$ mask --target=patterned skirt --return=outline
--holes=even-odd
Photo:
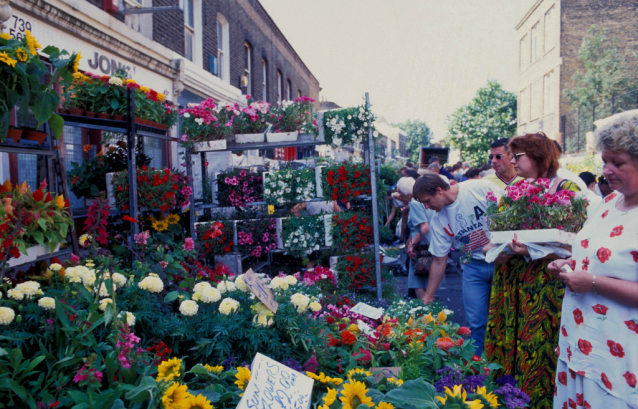
[[[561,310],[564,293],[564,283],[554,279],[547,269],[549,261],[541,260],[528,262],[522,257],[515,257],[504,264],[497,264],[495,268],[489,310],[489,318],[486,333],[485,350],[489,360],[501,364],[503,368],[497,376],[510,375],[515,377],[520,388],[528,394],[531,399],[529,406],[533,408],[551,408],[553,404],[554,384],[557,357],[555,350],[558,344]]]

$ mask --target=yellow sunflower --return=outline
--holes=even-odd
[[[159,232],[164,231],[168,229],[169,225],[165,220],[154,220],[152,223],[152,228]]]
[[[208,364],[204,364],[203,366],[210,372],[215,373],[219,373],[223,372],[224,368],[223,366],[216,366],[214,367]]]
[[[482,398],[478,398],[489,404],[491,408],[495,408],[499,407],[498,399],[496,395],[495,394],[491,392],[487,393],[486,387],[482,386],[477,388],[476,394],[480,396]]]
[[[6,33],[0,33],[0,38],[2,38],[6,40],[9,40],[13,38],[10,34]]]
[[[181,365],[182,361],[177,358],[173,358],[168,360],[161,363],[158,367],[158,375],[156,379],[158,382],[162,380],[168,380],[180,377]]]
[[[245,367],[238,367],[237,369],[238,373],[235,376],[237,380],[234,382],[240,389],[244,390],[246,387],[251,378],[251,374],[250,369],[249,369]]]
[[[461,385],[455,385],[452,392],[447,386],[445,389],[445,397],[436,396],[436,399],[445,405],[449,397],[455,403],[462,403],[468,406],[469,409],[481,409],[485,406],[478,399],[473,401],[466,401],[467,394]]]
[[[392,377],[388,378],[387,379],[388,383],[395,384],[398,386],[399,386],[403,385],[404,381],[400,379],[398,379],[398,380]]]
[[[169,214],[165,219],[165,221],[169,224],[175,224],[179,222],[180,218],[178,215],[174,214]]]
[[[26,42],[30,52],[33,56],[37,55],[37,49],[41,47],[39,43],[37,41],[34,36],[32,36],[30,31],[28,30],[26,31],[25,32]]]
[[[23,62],[27,61],[28,57],[28,55],[26,51],[22,48],[18,48],[15,50],[15,54],[18,61]]]
[[[79,51],[78,53],[74,55],[74,57],[72,65],[72,73],[78,73],[79,71],[79,63],[81,59],[81,54]]]
[[[357,377],[367,377],[372,375],[370,372],[361,368],[354,368],[349,371],[347,375],[348,378]]]
[[[391,404],[386,402],[380,402],[379,405],[377,405],[375,409],[392,409],[396,408]]]
[[[189,395],[188,399],[185,402],[180,408],[187,409],[213,409],[213,406],[210,401],[206,399],[203,395],[199,394],[196,398],[194,395]]]
[[[182,408],[186,401],[190,395],[187,391],[187,386],[175,382],[171,384],[171,385],[164,394],[161,399],[164,408],[169,409],[175,409]]]
[[[326,396],[323,399],[325,404],[321,406],[317,409],[329,409],[329,408],[335,401],[337,396],[337,392],[336,389],[328,388]]]
[[[10,57],[7,53],[3,52],[0,52],[0,62],[2,62],[12,67],[16,67],[15,66],[18,61]]]
[[[363,382],[359,382],[350,380],[348,383],[345,383],[342,392],[341,392],[343,396],[339,398],[343,405],[343,409],[353,409],[357,408],[361,405],[364,404],[370,407],[375,406],[371,398],[366,395],[368,391]]]

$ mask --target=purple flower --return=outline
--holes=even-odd
[[[500,386],[503,386],[507,384],[510,384],[514,386],[517,386],[517,382],[515,378],[513,376],[509,375],[505,375],[494,381],[494,382]]]
[[[502,395],[505,402],[505,406],[509,409],[524,408],[526,404],[530,402],[529,396],[524,392],[515,386],[510,383],[507,383],[499,389],[494,392],[498,395]]]
[[[300,363],[294,359],[292,358],[289,359],[284,361],[282,361],[282,364],[296,371],[301,372],[303,371],[303,369]]]
[[[226,371],[231,369],[235,366],[236,362],[236,358],[232,356],[222,362],[222,365]]]

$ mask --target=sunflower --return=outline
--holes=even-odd
[[[210,372],[219,374],[219,373],[223,372],[224,368],[223,366],[216,366],[214,367],[208,364],[204,364],[203,366]]]
[[[343,405],[343,409],[353,409],[357,408],[361,405],[364,404],[370,407],[374,406],[371,398],[366,395],[368,391],[363,382],[359,382],[350,380],[348,383],[345,383],[342,392],[341,392],[343,396],[339,398]]]
[[[213,406],[210,401],[206,399],[206,397],[200,394],[199,396],[190,395],[181,407],[181,408],[186,409],[213,409]]]
[[[78,73],[79,71],[79,64],[81,57],[81,53],[79,52],[73,56],[73,60],[71,68],[72,69],[72,73]]]
[[[180,219],[178,215],[174,214],[169,214],[165,219],[165,221],[169,224],[174,224],[178,223]]]
[[[403,385],[404,381],[400,379],[398,379],[398,380],[392,377],[388,378],[387,379],[388,383],[395,384],[398,386],[399,386]]]
[[[175,382],[171,384],[171,385],[164,394],[161,399],[164,408],[169,409],[173,409],[182,408],[184,404],[190,395],[187,391],[187,386]]]
[[[245,367],[238,367],[237,369],[238,373],[235,376],[237,380],[234,382],[240,389],[244,390],[246,387],[251,378],[251,374],[250,369],[249,369]]]
[[[445,389],[445,397],[436,396],[436,399],[445,404],[449,402],[451,404],[455,403],[460,405],[465,404],[470,409],[481,409],[485,406],[478,399],[473,401],[466,401],[467,394],[461,385],[455,385],[452,392],[447,386]]]
[[[25,49],[21,48],[17,48],[15,51],[15,55],[18,61],[23,62],[27,61],[28,57],[28,55]]]
[[[476,391],[476,396],[482,403],[491,405],[490,406],[490,408],[495,408],[499,407],[498,399],[496,395],[495,394],[491,392],[487,393],[486,386],[481,386],[483,387],[478,387]]]
[[[15,66],[18,61],[10,57],[7,53],[3,52],[0,52],[0,62],[2,62],[12,67],[16,67]]]
[[[375,409],[392,409],[396,408],[391,404],[386,402],[380,402],[379,405],[377,405]]]
[[[370,372],[361,368],[353,368],[348,372],[347,377],[349,378],[361,376],[362,377],[367,377],[372,375]]]
[[[158,375],[156,379],[158,382],[162,380],[168,380],[180,377],[181,365],[182,361],[177,358],[173,358],[168,360],[161,363],[158,367]]]
[[[152,228],[159,232],[167,230],[169,226],[167,222],[163,220],[154,220],[152,223]]]
[[[10,34],[6,33],[0,33],[0,38],[2,38],[6,40],[9,40],[13,38]]]
[[[34,36],[32,36],[30,31],[28,29],[25,33],[26,42],[30,52],[33,56],[37,55],[37,49],[41,47],[39,43],[37,41]]]
[[[328,388],[326,396],[323,399],[325,404],[319,407],[317,408],[319,409],[327,409],[333,404],[336,399],[337,395],[337,393],[336,389]]]

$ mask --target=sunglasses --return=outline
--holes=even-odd
[[[496,160],[500,160],[502,159],[504,155],[502,154],[498,154],[492,155],[494,154],[489,154],[488,157],[490,161],[494,158],[498,159]]]
[[[513,158],[517,161],[519,160],[521,156],[525,155],[527,153],[522,152],[520,153],[515,153],[513,154]]]

